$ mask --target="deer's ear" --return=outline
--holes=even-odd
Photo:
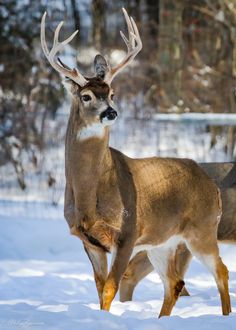
[[[76,95],[77,95],[77,94],[79,87],[77,84],[70,79],[68,78],[66,78],[62,80],[62,83],[65,88],[67,91],[71,96]]]
[[[99,54],[95,56],[94,61],[94,69],[97,77],[104,79],[107,73],[110,69],[110,67],[107,61],[102,55]]]

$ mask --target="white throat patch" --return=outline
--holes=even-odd
[[[101,123],[94,123],[90,125],[82,128],[77,134],[77,140],[81,140],[82,141],[91,138],[101,138],[104,136],[105,132],[105,128],[103,124]]]

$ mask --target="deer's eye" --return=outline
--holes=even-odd
[[[87,102],[91,100],[92,99],[90,95],[86,94],[83,94],[85,95],[81,95],[83,96],[81,97],[84,102]]]

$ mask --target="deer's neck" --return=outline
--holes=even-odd
[[[102,181],[107,172],[112,168],[112,160],[108,144],[109,140],[109,133],[107,128],[97,127],[96,126],[92,127],[89,125],[84,123],[82,119],[79,118],[79,114],[72,108],[68,124],[67,130],[65,150],[66,168],[66,175],[67,181],[72,188],[75,200],[81,214],[85,214],[92,217],[96,211],[97,196],[98,186]],[[92,134],[94,129],[94,137]]]

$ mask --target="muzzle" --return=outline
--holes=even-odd
[[[117,117],[118,116],[117,111],[115,111],[112,107],[108,107],[106,110],[101,113],[100,117],[100,121],[103,122],[104,120],[107,121],[114,121]]]

